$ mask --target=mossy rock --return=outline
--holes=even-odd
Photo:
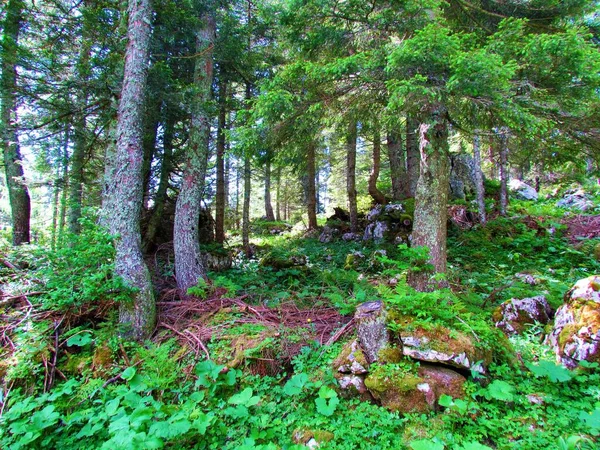
[[[333,363],[333,369],[338,373],[342,367],[346,366],[351,367],[352,363],[355,362],[361,365],[366,369],[369,365],[364,354],[357,341],[353,340],[344,345],[338,356],[335,359]]]
[[[396,315],[394,319],[395,327],[403,345],[403,354],[416,360],[444,365],[461,369],[485,372],[487,366],[491,363],[493,355],[491,349],[479,346],[475,336],[437,324],[422,325],[412,317]]]
[[[102,376],[106,375],[112,366],[114,362],[114,358],[113,353],[109,346],[105,342],[95,348],[92,359],[92,366],[95,376]]]
[[[424,413],[435,410],[438,406],[438,401],[441,395],[449,395],[457,399],[464,395],[464,385],[466,378],[453,370],[427,364],[418,367],[408,368],[404,365],[397,366],[389,365],[377,366],[373,372],[365,379],[365,385],[373,395],[385,408],[402,413]]]
[[[494,312],[492,316],[496,326],[509,335],[521,333],[526,330],[527,325],[532,325],[537,323],[543,325],[547,324],[552,316],[552,310],[544,296],[537,296],[521,299],[510,299],[500,305]]]
[[[590,362],[600,362],[600,276],[596,275],[578,281],[565,295],[565,303],[557,310],[554,321],[554,327],[546,340],[553,348],[559,362],[569,368],[574,368],[583,360]]]

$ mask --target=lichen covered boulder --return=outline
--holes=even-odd
[[[511,299],[501,304],[496,310],[493,315],[495,325],[509,335],[521,333],[525,330],[527,325],[538,323],[545,325],[549,322],[552,316],[552,310],[544,296],[536,296],[534,297],[519,299]]]
[[[474,370],[481,373],[485,373],[486,369],[492,358],[491,350],[478,346],[476,335],[469,335],[460,331],[450,329],[440,325],[431,325],[426,327],[413,323],[412,318],[397,319],[396,326],[404,324],[404,328],[399,330],[404,355],[420,361],[440,364],[466,370]]]
[[[578,281],[565,295],[565,302],[556,312],[553,329],[547,338],[548,344],[552,346],[558,361],[568,368],[575,368],[580,361],[600,362],[600,275],[595,275]]]
[[[373,395],[385,408],[402,413],[423,413],[435,410],[441,395],[449,395],[456,399],[464,395],[463,385],[466,380],[464,376],[450,369],[426,364],[406,368],[406,365],[388,365],[378,366],[368,376],[365,380],[365,385]]]

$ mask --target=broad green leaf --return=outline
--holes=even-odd
[[[105,406],[105,411],[106,413],[109,417],[115,415],[119,406],[120,402],[120,398],[115,398],[115,399],[108,401]]]
[[[444,450],[445,446],[442,444],[428,439],[423,440],[417,440],[413,441],[408,445],[414,450]]]
[[[493,450],[488,446],[484,445],[477,442],[471,441],[473,442],[468,442],[459,447],[458,446],[456,450]]]
[[[486,398],[488,398],[508,402],[513,401],[514,397],[515,388],[507,382],[500,380],[495,380],[487,387]]]
[[[67,340],[67,346],[77,346],[82,347],[92,342],[92,337],[91,333],[81,333],[73,336]]]
[[[121,378],[128,381],[132,379],[136,373],[136,369],[133,367],[129,367],[125,369],[121,375]]]
[[[291,377],[286,383],[283,389],[284,393],[289,396],[293,396],[299,394],[307,384],[309,378],[307,374],[303,373],[299,373]]]
[[[550,361],[540,361],[538,364],[526,363],[527,368],[537,377],[547,377],[550,381],[555,382],[565,382],[569,381],[573,378],[573,374],[569,370],[562,366],[554,363]]]

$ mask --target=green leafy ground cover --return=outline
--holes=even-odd
[[[398,313],[413,316],[420,326],[442,325],[479,336],[482,345],[497,347],[497,356],[485,378],[478,375],[468,382],[465,399],[440,398],[440,412],[402,416],[372,404],[339,395],[331,366],[343,343],[323,347],[295,331],[278,330],[306,343],[286,370],[274,376],[253,375],[245,362],[234,368],[217,362],[226,361],[232,352],[226,341],[215,339],[207,343],[213,362],[193,354],[159,329],[157,343],[134,344],[120,341],[115,333],[115,305],[128,291],[111,277],[112,248],[109,238],[89,222],[84,236],[69,249],[50,252],[29,247],[10,257],[23,263],[23,275],[44,294],[31,298],[32,308],[8,332],[16,349],[2,349],[0,372],[3,382],[1,393],[0,448],[75,448],[140,449],[163,448],[299,449],[312,436],[320,442],[321,448],[342,449],[590,449],[597,448],[600,430],[600,372],[594,363],[572,372],[555,365],[550,350],[541,343],[542,328],[533,326],[522,336],[510,339],[516,353],[502,352],[505,342],[491,326],[491,310],[507,298],[545,294],[554,306],[559,306],[563,294],[576,280],[600,271],[589,247],[568,244],[558,215],[534,216],[539,228],[532,227],[530,205],[513,203],[512,216],[468,231],[451,230],[449,283],[451,288],[426,294],[413,292],[405,284],[405,270],[420,259],[413,249],[369,246],[340,242],[324,245],[313,239],[261,235],[256,241],[259,259],[242,261],[233,269],[211,276],[214,286],[198,286],[198,294],[209,295],[221,286],[229,297],[246,294],[250,303],[275,307],[293,301],[298,307],[333,306],[344,314],[351,314],[356,305],[366,300],[383,299]],[[234,310],[212,318],[228,336],[264,336],[265,328],[257,324],[241,324],[232,319],[238,313]],[[529,273],[539,282],[532,286],[513,276],[517,273]],[[9,320],[16,312],[5,306],[1,312],[3,328]],[[280,266],[274,261],[286,260],[303,257],[302,264]],[[51,389],[48,377],[54,354],[58,355]],[[0,270],[4,283],[15,279],[10,269]],[[262,339],[262,345],[276,347],[274,340]]]

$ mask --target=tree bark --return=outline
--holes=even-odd
[[[215,210],[215,241],[222,244],[225,240],[225,148],[226,141],[225,136],[227,110],[226,112],[227,86],[227,82],[223,78],[225,74],[221,73],[219,83],[219,105],[217,133],[216,152],[216,187]]]
[[[76,66],[76,75],[80,84],[77,90],[76,97],[79,108],[82,111],[74,116],[73,130],[74,128],[73,145],[73,152],[71,158],[70,179],[68,193],[69,199],[68,228],[70,233],[79,234],[81,230],[79,220],[82,214],[83,189],[84,185],[84,169],[87,146],[87,125],[86,112],[89,101],[88,86],[91,71],[90,62],[90,54],[92,42],[89,36],[90,28],[89,19],[84,18],[81,39],[81,47]],[[86,8],[85,1],[83,8]]]
[[[210,131],[209,116],[205,106],[211,98],[211,87],[213,76],[213,47],[215,36],[215,18],[209,13],[205,13],[201,19],[202,26],[198,33],[196,50],[197,56],[194,72],[195,97],[192,101],[191,128],[181,187],[176,205],[174,229],[175,269],[178,288],[185,293],[191,287],[197,284],[199,279],[206,277],[201,255],[199,241],[199,223],[202,192],[205,180],[208,154],[208,147]]]
[[[54,251],[61,240],[62,230],[60,225],[61,213],[61,192],[65,192],[67,188],[66,184],[66,180],[68,168],[68,148],[70,141],[70,128],[68,124],[65,131],[63,146],[60,156],[60,164],[57,164],[56,175],[54,186],[54,199],[52,223],[52,234],[51,247]]]
[[[503,127],[498,131],[499,135],[500,176],[500,182],[501,184],[500,189],[499,212],[501,216],[506,216],[507,212],[508,198],[508,178],[509,174],[508,167],[508,146],[509,130],[505,127]]]
[[[346,138],[347,170],[346,173],[348,206],[349,210],[351,231],[356,232],[358,228],[357,194],[356,189],[356,152],[357,130],[357,122],[353,119],[348,126]]]
[[[251,161],[249,155],[244,155],[244,162],[243,176],[244,182],[244,192],[242,216],[242,242],[245,252],[248,257],[252,257],[252,252],[249,241],[250,225],[250,207],[251,185]]]
[[[392,196],[393,200],[398,201],[402,200],[409,196],[408,193],[408,184],[407,175],[405,167],[405,158],[400,134],[394,131],[389,131],[387,137],[387,146],[391,177],[392,187]]]
[[[15,246],[30,242],[30,221],[31,203],[29,193],[24,181],[24,175],[18,135],[17,112],[17,59],[19,36],[23,15],[24,3],[20,0],[9,0],[5,12],[5,18],[3,26],[2,53],[0,87],[1,102],[0,111],[0,138],[2,142],[6,181],[8,189],[13,229],[12,236],[12,241]]]
[[[480,147],[481,145],[479,133],[476,129],[473,139],[473,151],[475,174],[475,183],[476,193],[480,223],[485,225],[486,221],[485,200],[485,191],[483,181],[483,176],[481,166],[481,152]]]
[[[419,122],[413,115],[407,115],[406,122],[406,147],[407,169],[407,174],[408,178],[407,183],[407,193],[410,198],[415,197],[418,180],[420,176],[420,169],[419,134]]]
[[[446,240],[448,191],[449,187],[448,142],[448,126],[446,110],[442,105],[431,105],[428,114],[422,121],[419,130],[420,174],[416,190],[414,220],[412,236],[412,247],[425,247],[429,249],[429,257],[428,262],[432,270],[421,267],[417,270],[411,270],[408,275],[408,284],[420,292],[430,291],[445,284],[434,280],[433,276],[437,273],[446,273],[447,251]]]
[[[154,242],[162,217],[168,196],[169,181],[173,166],[172,161],[175,119],[169,115],[167,110],[165,122],[165,127],[163,137],[163,152],[161,164],[161,169],[159,182],[154,202],[154,207],[146,229],[144,240],[144,250],[146,253]]]
[[[278,166],[276,172],[276,220],[279,221],[281,220],[281,211],[280,213],[281,205],[280,197],[281,191],[281,175],[282,171],[281,166]]]
[[[271,198],[271,162],[272,158],[271,151],[268,151],[266,156],[265,167],[265,172],[264,185],[265,189],[264,194],[265,212],[265,216],[267,221],[274,221],[275,217],[272,205]]]
[[[317,229],[318,223],[317,225],[316,200],[316,145],[312,140],[308,143],[307,152],[307,187],[306,191],[307,195],[307,199],[308,229],[313,230]],[[288,208],[287,217],[289,219],[290,214]],[[288,206],[289,209],[289,202],[285,202]]]
[[[377,181],[378,181],[381,163],[381,138],[379,129],[377,128],[374,133],[373,140],[373,165],[368,182],[368,189],[369,193],[377,205],[378,204],[385,205],[386,201],[385,197],[381,191],[377,187]]]
[[[152,11],[148,0],[130,0],[128,7],[129,16],[127,33],[128,41],[125,58],[123,82],[118,111],[116,154],[107,188],[108,209],[107,214],[111,234],[117,235],[116,246],[115,273],[136,290],[131,303],[120,303],[120,321],[124,328],[123,335],[141,339],[149,337],[153,331],[156,318],[156,307],[150,275],[141,251],[141,237],[139,221],[142,204],[142,164],[143,160],[142,137],[143,104],[146,86]]]
[[[244,194],[242,212],[242,244],[247,257],[252,257],[252,250],[250,246],[249,236],[250,232],[250,207],[251,185],[251,160],[249,154],[245,154],[244,157],[243,176],[244,184]],[[247,107],[250,107],[250,101],[252,94],[251,83],[246,82],[245,97],[247,103]]]
[[[155,158],[158,129],[160,125],[160,121],[161,101],[147,101],[145,109],[143,143],[143,163],[142,167],[143,187],[143,208],[148,210],[151,197],[152,164]]]

